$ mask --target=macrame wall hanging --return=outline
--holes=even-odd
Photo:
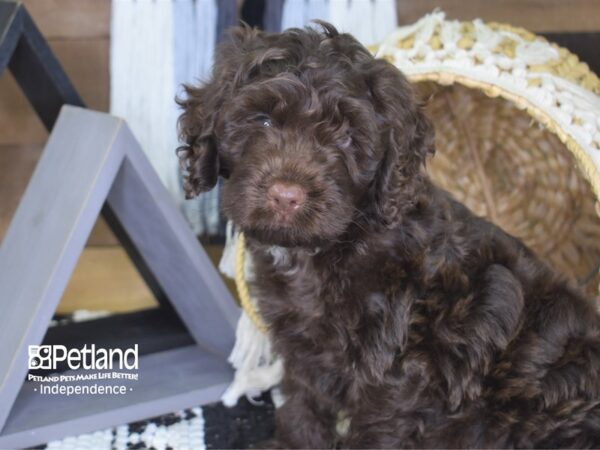
[[[175,153],[178,143],[176,123],[180,112],[174,100],[181,92],[182,83],[199,83],[207,78],[212,64],[215,45],[223,29],[237,23],[237,5],[235,0],[160,0],[112,0],[110,71],[111,88],[110,103],[110,112],[127,120],[165,186],[183,209],[196,234],[216,234],[219,229],[218,200],[218,189],[202,195],[199,199],[184,201],[178,164]]]
[[[379,42],[397,27],[396,6],[395,0],[289,0],[284,2],[281,23],[281,30],[293,27],[302,27],[309,24],[311,20],[318,19],[330,22],[341,31],[352,33],[358,40],[367,45]]]

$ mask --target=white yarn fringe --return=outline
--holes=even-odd
[[[224,405],[229,407],[234,406],[242,395],[254,397],[278,384],[281,380],[283,375],[283,363],[281,359],[274,356],[271,350],[271,344],[267,335],[258,330],[247,315],[243,312],[240,317],[236,332],[236,343],[228,360],[236,370],[233,381],[221,398]]]
[[[197,199],[185,201],[182,189],[178,160],[174,150],[180,145],[177,134],[177,120],[181,112],[174,99],[183,95],[182,83],[198,84],[208,77],[212,65],[216,34],[218,10],[217,0],[188,0],[166,1],[140,0],[112,0],[110,68],[111,87],[110,94],[110,113],[124,118],[165,186],[182,209],[196,234],[214,234],[218,232],[221,224],[218,211],[218,189],[203,194]]]
[[[128,124],[164,185],[179,203],[183,198],[179,179],[177,158],[173,156],[178,143],[176,128],[177,110],[174,101],[175,94],[173,36],[173,3],[158,1],[112,0],[110,71],[111,84],[110,95],[110,112],[127,120]]]
[[[171,0],[174,14],[174,27],[176,31],[173,36],[175,60],[175,94],[180,98],[185,97],[182,87],[183,83],[197,85],[207,80],[209,76],[213,61],[214,48],[216,44],[216,34],[218,11],[217,0]],[[196,198],[182,202],[182,208],[185,216],[196,234],[217,234],[220,230],[221,222],[219,212],[219,188],[203,193]],[[176,117],[182,112],[172,102]],[[173,156],[172,149],[168,155]]]
[[[233,381],[221,398],[224,405],[230,407],[235,405],[240,397],[244,395],[250,398],[258,396],[262,392],[268,390],[280,383],[283,375],[283,361],[273,354],[270,341],[268,335],[259,330],[243,310],[236,329],[236,342],[228,360],[236,370]],[[235,278],[235,249],[239,233],[235,231],[232,222],[227,222],[225,251],[219,264],[219,270],[225,275],[231,278]],[[245,262],[247,277],[252,276],[248,257]]]
[[[235,231],[232,221],[228,221],[226,225],[226,238],[224,250],[218,267],[220,272],[231,279],[235,279],[235,257],[236,249],[235,249],[239,233]]]

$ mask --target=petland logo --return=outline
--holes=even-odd
[[[133,348],[124,349],[112,349],[96,348],[95,344],[88,346],[87,344],[80,348],[67,349],[64,345],[41,345],[37,346],[33,345],[29,345],[29,369],[39,369],[56,370],[58,363],[66,361],[69,369],[74,370],[80,369],[91,370],[113,370],[113,368],[121,370],[138,370],[138,346],[136,343]]]

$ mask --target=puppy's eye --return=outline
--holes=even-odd
[[[264,115],[259,115],[258,117],[257,115],[256,121],[264,127],[270,127],[272,126],[272,122],[270,118],[268,116]]]

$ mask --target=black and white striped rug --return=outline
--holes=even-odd
[[[269,394],[264,394],[261,398],[251,403],[243,397],[234,408],[226,408],[220,403],[178,411],[146,420],[123,425],[114,428],[55,441],[35,448],[61,450],[105,450],[146,449],[157,450],[234,449],[255,448],[257,444],[271,437],[274,430],[274,408]]]

